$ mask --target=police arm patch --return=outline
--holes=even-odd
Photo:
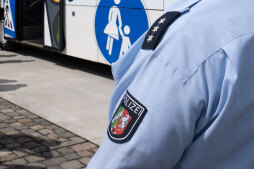
[[[158,19],[157,19],[149,30],[146,36],[142,46],[142,49],[148,49],[152,50],[156,49],[156,48],[160,41],[166,30],[181,14],[180,12],[174,11],[172,12],[168,12],[163,15]]]
[[[113,116],[108,128],[107,133],[110,140],[116,143],[124,143],[129,141],[135,133],[141,123],[147,112],[147,110],[145,106],[144,106],[137,100],[127,91],[122,100],[114,115]]]

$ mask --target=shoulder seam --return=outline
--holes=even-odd
[[[185,81],[183,82],[186,83],[195,75],[198,70],[207,60],[213,56],[218,52],[221,50],[223,51],[223,52],[229,60],[230,60],[229,58],[223,49],[226,46],[235,40],[244,36],[251,35],[249,34],[254,34],[254,31],[252,31],[247,33],[241,34],[236,36],[231,39],[221,47],[215,50],[215,52],[214,52],[203,60],[197,67],[195,71],[187,77]]]
[[[223,48],[235,40],[242,37],[252,34],[254,34],[254,31],[250,31],[252,32],[245,33],[234,37],[230,40],[224,45],[220,48]]]

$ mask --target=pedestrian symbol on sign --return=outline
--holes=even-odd
[[[127,24],[124,28],[124,33],[126,34],[122,36],[122,43],[120,53],[119,58],[127,52],[127,51],[131,46],[132,45],[129,37],[128,36],[130,33],[130,28]]]
[[[11,9],[10,1],[8,0],[5,1],[4,10],[4,16],[5,20],[4,22],[5,28],[7,28],[13,31],[14,31],[13,21],[11,11],[10,7]]]
[[[123,0],[101,0],[98,6],[95,18],[95,31],[96,35],[97,43],[102,54],[109,63],[112,63],[116,61],[123,55],[124,55],[131,46],[149,27],[147,15],[143,4],[140,0],[131,1]]]

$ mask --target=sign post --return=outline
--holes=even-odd
[[[4,39],[4,1],[2,0],[0,0],[0,44],[3,43]]]

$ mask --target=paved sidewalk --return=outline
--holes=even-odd
[[[22,46],[15,51],[0,51],[0,70],[1,74],[0,81],[0,97],[4,98],[44,118],[77,134],[99,145],[103,139],[108,125],[108,107],[111,95],[114,88],[114,83],[109,66],[94,63],[83,60],[62,55],[55,53],[34,48]]]
[[[1,98],[0,99],[0,169],[42,169],[46,168],[51,169],[74,169],[85,168],[87,164],[98,148],[98,146],[44,119],[28,111]]]

